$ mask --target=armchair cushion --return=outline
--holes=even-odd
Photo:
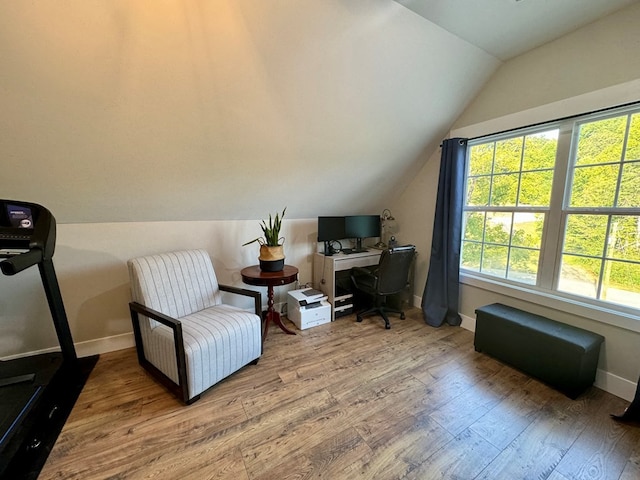
[[[128,262],[133,300],[130,307],[139,360],[141,364],[173,389],[177,388],[186,403],[191,403],[204,391],[245,365],[259,358],[262,352],[261,329],[261,316],[234,306],[223,304],[221,289],[235,294],[246,295],[253,298],[255,308],[260,311],[260,293],[239,288],[219,285],[208,253],[203,250],[191,250],[154,255],[132,259]]]
[[[189,396],[190,399],[259,357],[261,350],[261,337],[260,320],[254,314],[229,305],[217,305],[180,318],[182,328]],[[158,323],[146,336],[144,344],[146,358],[176,383],[179,383],[177,363],[172,329]]]
[[[202,250],[173,252],[136,258],[129,261],[129,270],[132,283],[132,294],[133,300],[153,309],[175,318],[180,318],[191,313],[222,303],[222,298],[217,279],[210,259],[207,253]]]

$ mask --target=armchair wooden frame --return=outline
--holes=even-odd
[[[152,374],[160,382],[188,405],[199,399],[200,395],[189,398],[186,366],[186,358],[183,339],[182,326],[180,321],[137,302],[130,302],[129,306],[132,322],[138,360],[140,365]],[[173,332],[179,384],[177,384],[145,358],[139,315],[143,315],[170,328]],[[260,292],[227,285],[218,284],[220,291],[254,298],[254,307],[256,315],[262,317],[262,301]],[[257,364],[258,358],[250,363]]]

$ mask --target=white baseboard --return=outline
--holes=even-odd
[[[74,344],[77,356],[81,358],[119,350],[127,348],[135,347],[133,332],[84,342],[79,342]],[[48,353],[59,352],[61,347],[55,347],[8,356],[2,358],[3,361],[43,354]]]
[[[135,342],[133,332],[88,341],[76,343],[75,346],[78,357],[83,357],[101,354],[133,347],[135,346]]]
[[[133,333],[128,333],[84,342],[75,343],[76,352],[79,357],[84,357],[134,347],[135,345]],[[632,401],[638,384],[598,368],[596,375],[595,386],[607,392],[626,400]],[[474,333],[476,323],[475,318],[470,317],[461,314],[462,322],[461,327]],[[19,357],[45,353],[55,351],[60,349],[47,349],[4,358],[4,360],[8,360]],[[414,299],[414,304],[417,308],[421,308],[421,298],[416,296]],[[278,312],[282,305],[278,305]]]
[[[634,397],[637,386],[637,384],[633,382],[608,372],[597,368],[594,386],[614,395],[626,400],[631,401]],[[462,327],[475,333],[476,319],[461,314],[462,320],[461,328]]]
[[[476,321],[475,318],[469,317],[465,315],[461,314],[460,315],[461,319],[462,317],[462,322],[461,327],[466,329],[472,332],[475,332]]]
[[[637,384],[631,381],[600,369],[598,369],[596,373],[596,378],[594,385],[599,388],[625,400],[632,401],[636,392]]]
[[[13,360],[19,358],[43,354],[55,352],[59,352],[61,348],[50,348],[29,352],[17,354],[12,355],[0,358],[1,361],[8,361]]]

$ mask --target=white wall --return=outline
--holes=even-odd
[[[48,206],[60,223],[186,220],[250,220],[288,205],[289,218],[309,218],[319,215],[380,212],[417,169],[416,156],[432,138],[441,137],[499,64],[496,59],[391,0],[354,1],[350,0],[52,0],[44,2],[3,1],[0,19],[0,157],[3,168],[0,185],[3,198],[21,199]]]
[[[637,54],[640,38],[637,28],[640,23],[640,4],[636,4],[573,33],[505,63],[490,80],[481,92],[455,123],[451,136],[478,136],[634,101],[640,100],[640,58]],[[475,319],[475,307],[499,301],[597,332],[605,336],[606,342],[602,350],[599,368],[599,385],[625,398],[633,394],[640,371],[640,336],[637,332],[597,322],[592,320],[467,285],[462,285],[460,311],[468,319]],[[437,190],[440,150],[424,152],[425,165],[414,181],[395,204],[401,211],[403,233],[415,243],[422,254],[416,273],[416,295],[421,297],[427,275],[429,250],[431,243],[433,211]],[[426,226],[420,223],[424,217],[429,222]]]
[[[456,128],[554,102],[570,102],[574,96],[640,78],[637,27],[640,22],[640,6],[632,7],[505,64],[463,115],[458,115],[499,62],[389,0],[366,2],[327,0],[309,2],[172,0],[163,2],[121,0],[112,2],[78,0],[59,2],[5,2],[0,17],[0,104],[0,158],[5,172],[0,179],[1,196],[44,204],[58,217],[59,242],[54,259],[73,334],[81,354],[130,341],[126,260],[136,255],[189,247],[207,248],[222,282],[240,284],[239,268],[256,263],[257,251],[240,245],[260,233],[257,219],[286,206],[291,215],[285,225],[287,262],[299,266],[301,282],[311,281],[311,252],[315,250],[315,216],[363,210],[371,214],[391,207],[400,227],[399,241],[418,245],[415,295],[421,295],[427,272],[439,162],[438,144],[457,116]],[[14,277],[0,277],[0,358],[57,346],[35,268]],[[604,368],[629,381],[637,380],[637,349],[609,331]],[[463,288],[462,312],[471,317],[477,301]]]
[[[55,261],[75,341],[87,343],[129,334],[126,259],[136,255],[195,246],[209,249],[222,280],[237,283],[240,268],[257,262],[250,248],[239,245],[259,235],[258,220],[287,206],[287,261],[301,268],[301,281],[311,281],[309,254],[316,223],[305,220],[322,215],[381,213],[420,167],[420,153],[432,138],[439,138],[499,64],[498,60],[390,0],[355,2],[348,0],[109,0],[53,0],[45,2],[3,2],[0,18],[0,197],[43,204],[57,217],[59,236]],[[56,346],[35,268],[10,278],[0,277],[0,357]]]
[[[640,36],[637,31],[640,18],[640,2],[630,6],[561,38],[513,59],[502,65],[455,123],[455,128],[476,124],[512,113],[524,111],[555,102],[563,102],[568,99],[640,78],[640,59],[637,54],[640,47]]]
[[[266,288],[243,285],[240,270],[244,267],[258,263],[258,247],[256,243],[244,247],[240,245],[262,234],[257,221],[203,221],[199,222],[158,222],[86,224],[58,224],[58,240],[54,259],[54,263],[73,337],[80,357],[132,345],[131,323],[128,310],[130,298],[127,260],[136,256],[189,248],[203,248],[209,251],[219,282],[261,291],[266,306]],[[2,331],[0,338],[0,358],[56,347],[58,344],[37,269],[33,267],[12,277],[0,276]],[[312,253],[316,251],[316,219],[308,220],[284,220],[282,232],[285,239],[286,263],[298,267],[300,285],[312,281]],[[286,292],[297,285],[276,287],[276,302],[286,302]],[[251,301],[240,302],[232,300],[241,307],[252,308]]]
[[[315,219],[319,215],[380,213],[419,167],[419,153],[432,137],[440,137],[499,64],[498,60],[392,1],[310,0],[298,3],[287,0],[53,0],[45,2],[3,2],[0,18],[0,197],[44,204],[57,218],[59,235],[55,261],[75,342],[92,342],[129,336],[126,259],[136,255],[194,246],[209,249],[222,280],[240,284],[239,268],[256,263],[256,253],[240,244],[259,235],[258,220],[287,206],[287,261],[300,267],[302,282],[311,281],[310,256]],[[0,358],[53,347],[56,343],[36,268],[12,277],[0,277]],[[454,82],[439,73],[443,70],[456,77]]]

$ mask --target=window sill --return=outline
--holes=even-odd
[[[546,306],[561,311],[613,326],[640,333],[640,318],[633,313],[620,310],[592,304],[582,301],[576,297],[565,296],[558,292],[543,291],[532,287],[514,285],[471,273],[460,271],[460,283],[507,296]]]

